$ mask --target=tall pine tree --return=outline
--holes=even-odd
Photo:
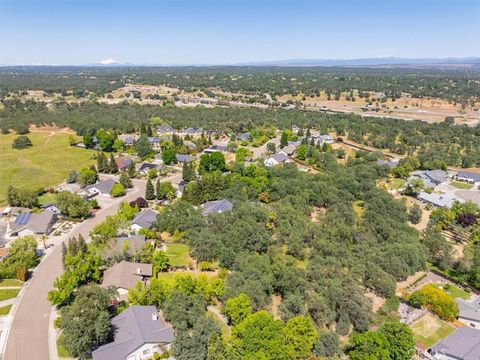
[[[108,172],[108,162],[104,153],[103,152],[99,152],[97,156],[97,166],[98,172],[103,173]]]
[[[108,164],[109,172],[113,174],[118,173],[119,170],[117,165],[113,156],[113,154],[110,154],[110,159]]]
[[[288,145],[288,136],[286,132],[284,131],[283,131],[281,136],[280,143],[280,148],[283,148]]]
[[[147,182],[146,186],[145,199],[148,200],[154,200],[156,197],[155,190],[153,185],[150,179],[148,179]]]

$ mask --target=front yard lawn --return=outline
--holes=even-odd
[[[17,296],[20,290],[21,289],[1,289],[0,292],[0,301],[2,301],[14,298]]]
[[[6,287],[15,286],[19,286],[19,287],[23,285],[24,284],[20,281],[16,279],[0,279],[0,287]]]
[[[470,293],[464,290],[463,289],[451,284],[442,284],[438,283],[433,285],[435,286],[435,287],[443,289],[445,291],[454,298],[458,298],[467,299],[470,297]]]
[[[190,259],[189,254],[189,250],[190,250],[188,246],[184,244],[167,244],[166,254],[169,259],[171,267],[188,267]]]
[[[465,182],[453,181],[449,184],[459,189],[471,189],[473,185]]]
[[[411,327],[414,334],[415,341],[424,344],[428,349],[441,339],[446,337],[456,329],[451,323],[441,320],[430,314],[427,314],[421,319],[414,323]]]
[[[12,306],[13,305],[6,305],[8,306],[0,307],[0,316],[8,315]]]

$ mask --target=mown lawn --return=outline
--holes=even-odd
[[[436,283],[438,284],[433,284],[435,287],[443,289],[445,291],[454,298],[457,298],[468,299],[470,295],[470,293],[454,285],[450,284],[442,284]]]
[[[18,286],[22,286],[23,284],[22,282],[16,279],[0,279],[0,287]]]
[[[437,318],[430,314],[428,314],[411,326],[414,336],[416,342],[420,342],[428,348],[432,346],[441,339],[446,337],[455,330],[455,327],[450,323],[441,320]]]
[[[167,249],[166,253],[169,259],[171,267],[185,267],[189,265],[189,250],[190,250],[188,246],[184,244],[167,244]]]
[[[12,306],[13,305],[6,305],[8,306],[0,307],[0,316],[3,316],[8,315]]]
[[[57,197],[58,196],[54,193],[51,193],[47,192],[39,197],[39,201],[40,205],[43,205],[51,203],[56,203]]]
[[[471,189],[473,185],[465,182],[453,181],[449,184],[459,189]]]
[[[9,300],[7,299],[15,298],[18,294],[20,290],[21,289],[0,289],[0,301]]]
[[[33,146],[23,150],[12,149],[11,145],[14,139],[18,136],[13,133],[0,136],[0,205],[6,204],[6,196],[9,185],[20,187],[37,189],[41,187],[50,187],[59,183],[65,180],[69,172],[74,169],[79,170],[84,167],[88,166],[94,162],[92,158],[93,153],[92,151],[70,146],[69,141],[70,134],[64,133],[57,133],[52,136],[46,132],[33,132],[27,135],[32,142]]]

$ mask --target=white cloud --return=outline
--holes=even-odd
[[[120,63],[119,62],[111,58],[107,58],[109,59],[105,59],[101,61],[100,60],[100,64],[107,65],[116,64]]]

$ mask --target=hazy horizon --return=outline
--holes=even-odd
[[[114,62],[136,64],[189,65],[231,65],[256,62],[273,62],[297,59],[360,59],[386,57],[407,58],[460,58],[480,56],[480,42],[473,40],[480,32],[480,2],[473,0],[458,1],[452,0],[395,0],[391,1],[371,0],[366,3],[353,0],[323,3],[306,0],[291,1],[247,0],[238,3],[216,0],[168,0],[164,1],[142,0],[134,3],[123,0],[86,0],[81,2],[52,0],[37,2],[33,0],[18,1],[4,0],[0,2],[0,30],[3,36],[0,65],[81,65]]]

